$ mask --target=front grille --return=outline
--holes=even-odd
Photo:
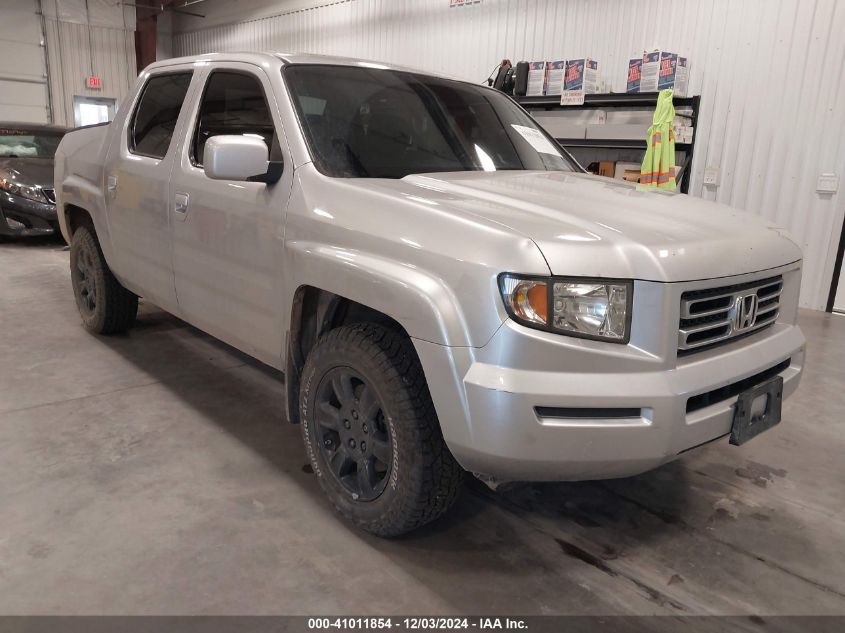
[[[725,343],[758,331],[773,324],[778,319],[783,282],[781,275],[758,281],[708,289],[683,292],[681,299],[678,346],[679,356],[699,351]]]
[[[52,189],[43,189],[41,190],[44,195],[51,204],[55,204],[56,202],[55,194],[55,190],[51,188]]]

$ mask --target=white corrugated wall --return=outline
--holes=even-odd
[[[50,114],[46,71],[41,20],[36,0],[6,0],[0,3],[0,121],[20,121],[40,123],[48,122]]]
[[[448,0],[343,0],[238,23],[174,33],[174,55],[237,50],[290,50],[363,57],[403,64],[481,82],[502,56],[517,60],[557,59],[588,55],[600,60],[600,69],[613,91],[624,91],[628,55],[644,48],[664,47],[690,56],[693,93],[702,95],[696,155],[692,173],[691,194],[749,209],[789,229],[804,247],[805,263],[801,300],[803,306],[821,309],[826,305],[845,208],[842,196],[815,193],[816,179],[822,171],[845,175],[845,2],[832,0],[486,0],[468,7],[450,8]],[[704,187],[702,181],[705,166],[721,167],[719,187]],[[210,0],[203,6],[210,19],[221,2]]]
[[[119,103],[128,92],[137,75],[134,42],[134,9],[122,6],[115,0],[44,0],[43,1],[54,123],[70,126],[74,126],[73,95],[113,98]],[[101,78],[102,88],[96,91],[85,87],[85,77],[95,74]]]

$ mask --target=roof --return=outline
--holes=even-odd
[[[206,61],[219,61],[244,62],[262,66],[270,64],[285,66],[304,64],[339,65],[392,70],[399,70],[424,74],[432,73],[416,69],[377,61],[347,57],[302,53],[274,52],[235,52],[213,53],[166,59],[152,64],[147,68],[152,69],[182,64],[191,64]]]
[[[340,65],[382,69],[401,70],[417,72],[425,72],[421,70],[373,60],[337,56],[302,53],[291,53],[275,52],[271,54],[282,60],[285,65],[308,64]]]

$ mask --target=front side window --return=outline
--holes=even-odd
[[[129,148],[131,152],[160,159],[165,156],[169,147],[183,103],[191,81],[192,73],[186,72],[154,76],[149,79],[138,102],[130,127]]]
[[[285,68],[284,74],[295,103],[303,131],[318,169],[330,176],[349,177],[400,178],[410,174],[451,171],[550,170],[574,171],[574,167],[565,153],[535,122],[508,97],[499,92],[467,83],[408,72],[350,66],[302,65]]]
[[[220,134],[253,136],[263,139],[269,149],[274,146],[275,129],[262,85],[255,75],[236,72],[216,71],[210,75],[202,100],[192,146],[191,158],[194,165],[201,166],[205,144],[209,138]]]

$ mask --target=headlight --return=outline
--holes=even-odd
[[[530,327],[573,336],[627,344],[630,337],[630,324],[633,288],[632,281],[616,280],[549,277],[534,277],[503,274],[499,278],[499,286],[508,314],[517,322]]]
[[[33,186],[21,184],[9,179],[0,177],[0,189],[14,195],[26,198],[38,202],[45,203],[49,202],[39,186]]]

